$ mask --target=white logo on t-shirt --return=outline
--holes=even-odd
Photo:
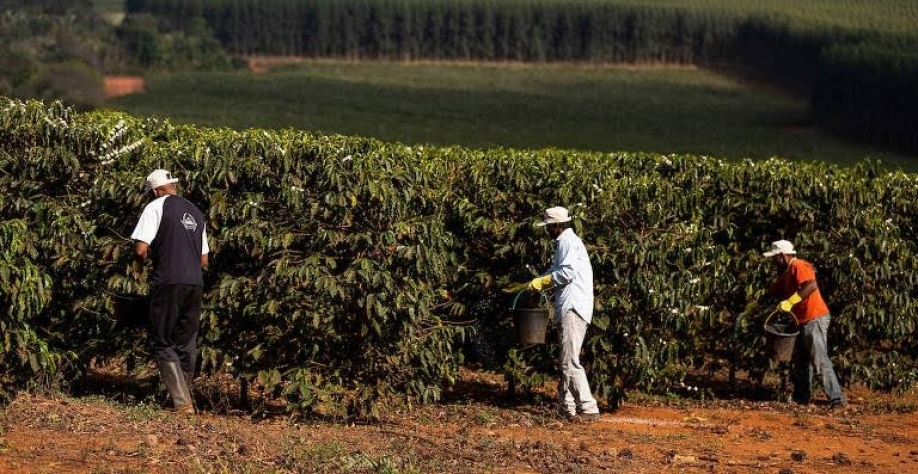
[[[183,217],[181,221],[182,225],[187,229],[185,230],[195,231],[198,224],[193,217],[193,216],[188,213],[184,213]]]

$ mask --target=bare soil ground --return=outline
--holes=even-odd
[[[107,380],[108,389],[71,397],[21,395],[0,412],[0,473],[289,473],[314,472],[385,473],[658,473],[863,473],[918,472],[918,415],[914,412],[916,393],[897,396],[849,388],[852,403],[847,413],[832,413],[823,405],[800,406],[776,402],[754,402],[742,399],[713,401],[659,400],[636,396],[615,411],[605,411],[598,422],[565,422],[551,416],[549,392],[509,398],[498,374],[463,369],[461,383],[443,403],[387,415],[382,422],[363,424],[331,419],[300,420],[283,414],[255,417],[209,397],[206,390],[198,387],[198,405],[207,407],[196,417],[180,416],[161,409],[149,398],[135,398],[125,381]]]
[[[145,79],[140,76],[106,76],[104,79],[104,92],[103,94],[105,98],[112,98],[145,91]]]

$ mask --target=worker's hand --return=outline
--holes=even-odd
[[[528,289],[529,285],[528,281],[523,283],[515,283],[501,290],[505,293],[517,293],[524,290]]]
[[[777,308],[788,313],[792,312],[792,307],[796,304],[803,300],[802,299],[799,294],[796,292],[787,299],[780,302]]]
[[[551,284],[551,275],[550,273],[543,276],[537,277],[530,281],[528,285],[527,289],[538,291],[548,288]]]

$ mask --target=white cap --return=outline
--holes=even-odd
[[[571,218],[567,209],[563,207],[551,207],[553,208],[546,209],[543,216],[543,221],[535,225],[539,226],[544,226],[550,224],[562,223],[571,221]]]
[[[779,240],[772,243],[769,251],[763,253],[763,256],[767,257],[771,257],[779,254],[796,255],[796,251],[795,251],[792,243],[786,240]]]
[[[157,169],[152,172],[146,177],[145,186],[145,190],[151,190],[169,184],[177,183],[180,179],[173,178],[171,173],[163,169]]]

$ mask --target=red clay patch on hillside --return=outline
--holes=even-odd
[[[145,81],[143,77],[139,76],[106,76],[104,79],[104,97],[107,99],[145,91]]]

